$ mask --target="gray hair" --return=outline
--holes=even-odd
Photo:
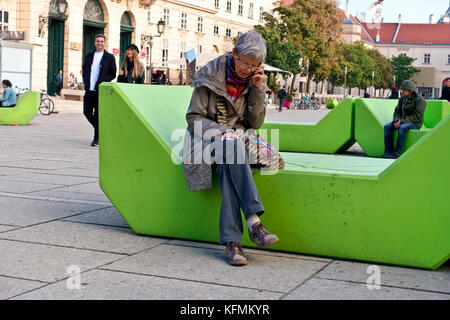
[[[238,56],[245,56],[251,59],[263,62],[266,56],[267,49],[266,48],[266,43],[260,34],[255,31],[250,31],[242,34],[237,40],[235,46],[235,51]]]

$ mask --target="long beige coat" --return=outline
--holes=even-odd
[[[251,82],[234,103],[226,91],[226,59],[230,53],[226,53],[207,64],[197,72],[191,85],[195,87],[186,116],[188,126],[184,140],[183,151],[183,165],[185,177],[190,190],[201,190],[211,188],[212,180],[212,166],[210,162],[204,160],[202,154],[212,142],[211,137],[219,136],[232,129],[258,129],[264,122],[266,110],[265,99],[265,92],[268,88],[264,83],[261,89],[252,86]],[[223,96],[227,103],[227,126],[222,126],[217,122],[217,95]]]

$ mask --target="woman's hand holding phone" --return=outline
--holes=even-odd
[[[252,73],[251,80],[253,86],[261,90],[264,77],[264,72],[263,74],[264,69],[264,65],[262,63],[261,66]]]

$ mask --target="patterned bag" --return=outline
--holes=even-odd
[[[274,170],[277,169],[284,169],[285,163],[283,159],[277,150],[271,146],[271,144],[260,135],[253,130],[249,130],[246,132],[235,132],[244,143],[249,152],[249,162],[265,168]],[[224,97],[218,95],[217,100],[217,106],[218,112],[217,119],[219,124],[226,126],[227,124],[227,103]]]

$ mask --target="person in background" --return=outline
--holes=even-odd
[[[94,128],[94,138],[91,144],[92,147],[99,147],[98,105],[98,95],[99,85],[103,82],[111,82],[116,76],[116,72],[117,70],[115,57],[105,50],[106,38],[103,34],[96,35],[94,43],[96,50],[90,52],[86,55],[83,67],[83,79],[85,86],[85,91],[83,109],[84,115]]]
[[[391,92],[389,96],[389,99],[399,99],[399,92],[396,86],[394,84],[391,89]]]
[[[384,150],[383,158],[397,159],[402,150],[408,131],[411,129],[419,130],[423,124],[425,108],[426,108],[426,100],[417,91],[416,87],[411,80],[405,80],[400,87],[400,91],[402,96],[399,100],[394,112],[393,121],[384,126],[385,152]],[[398,135],[397,144],[394,150],[394,131],[398,129]]]
[[[75,78],[73,72],[71,72],[68,79],[68,88],[70,89],[74,89],[75,85]]]
[[[138,47],[134,44],[130,44],[126,49],[126,50],[117,81],[118,82],[139,84],[143,84],[145,76],[145,69],[142,63],[139,58],[139,51]]]
[[[166,77],[165,84],[166,85],[172,85],[172,84],[168,77]]]
[[[80,90],[84,89],[83,88],[83,78],[82,71],[81,69],[75,80],[76,84],[76,88]]]
[[[14,107],[16,104],[17,96],[15,91],[12,87],[12,83],[8,80],[7,81],[6,79],[2,81],[2,86],[4,90],[3,95],[0,99],[0,106],[3,107]]]
[[[60,69],[56,77],[55,83],[56,89],[55,96],[60,96],[60,93],[63,86],[63,80],[62,73],[64,73]]]
[[[442,95],[440,98],[440,100],[446,100],[450,102],[450,79],[448,80],[447,80],[446,84],[443,88]]]
[[[282,108],[287,95],[286,88],[284,85],[283,88],[279,91],[277,96],[279,100],[279,112],[282,112]]]

